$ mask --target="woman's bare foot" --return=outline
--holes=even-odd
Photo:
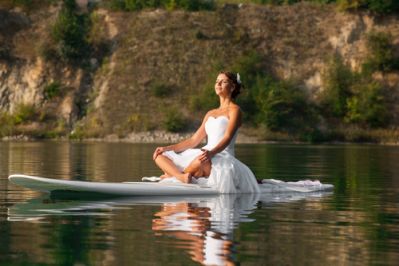
[[[171,176],[165,173],[159,177],[162,179],[163,179],[171,177]]]
[[[191,177],[193,176],[189,173],[183,173],[180,175],[175,177],[178,179],[182,182],[185,183],[190,183],[191,181]],[[163,179],[167,178],[172,177],[172,176],[166,173],[165,173],[159,177],[162,179]]]
[[[184,173],[176,178],[178,178],[178,179],[184,183],[191,183],[191,181],[192,175],[189,173]]]

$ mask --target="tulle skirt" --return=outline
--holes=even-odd
[[[217,189],[221,194],[238,193],[259,193],[260,190],[255,177],[251,170],[248,167],[226,151],[222,151],[214,156],[212,159],[212,166],[210,176],[207,178],[201,178],[193,179],[193,183],[196,183]],[[201,149],[189,149],[180,153],[176,153],[173,151],[167,151],[162,154],[172,160],[175,165],[182,171],[184,169],[198,156],[202,153]],[[171,178],[169,179],[164,179],[165,182],[172,181],[177,178]]]

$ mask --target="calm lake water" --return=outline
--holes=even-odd
[[[237,145],[236,156],[251,168],[258,178],[273,178],[286,180],[317,179],[335,185],[335,191],[328,193],[249,195],[228,195],[213,197],[150,197],[97,200],[59,200],[12,185],[7,180],[8,174],[21,173],[63,179],[102,181],[137,181],[140,177],[160,174],[150,157],[156,145],[142,144],[109,143],[38,142],[0,142],[0,265],[192,265],[199,264],[291,265],[399,265],[399,147],[368,145],[283,145],[279,144]]]

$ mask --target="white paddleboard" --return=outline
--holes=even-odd
[[[128,182],[124,183],[106,182],[100,182],[78,181],[54,179],[25,175],[16,174],[8,176],[8,179],[13,183],[17,185],[37,191],[49,193],[58,192],[76,192],[97,193],[118,196],[166,196],[171,195],[175,196],[182,195],[213,195],[218,194],[218,190],[208,187],[204,187],[195,184],[173,183],[161,183],[139,182]]]

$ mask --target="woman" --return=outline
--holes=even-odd
[[[250,169],[239,161],[234,156],[234,145],[238,129],[241,125],[242,113],[238,105],[233,100],[238,96],[242,87],[239,75],[229,72],[220,72],[216,79],[215,88],[215,93],[219,97],[220,103],[219,107],[208,112],[205,116],[201,125],[191,138],[174,145],[163,147],[159,147],[154,151],[153,158],[158,166],[164,171],[164,175],[160,177],[166,181],[180,181],[186,183],[198,183],[217,188],[220,193],[234,193],[238,192],[245,193],[259,192],[259,190],[256,179]],[[208,143],[201,149],[193,149],[207,137]]]

